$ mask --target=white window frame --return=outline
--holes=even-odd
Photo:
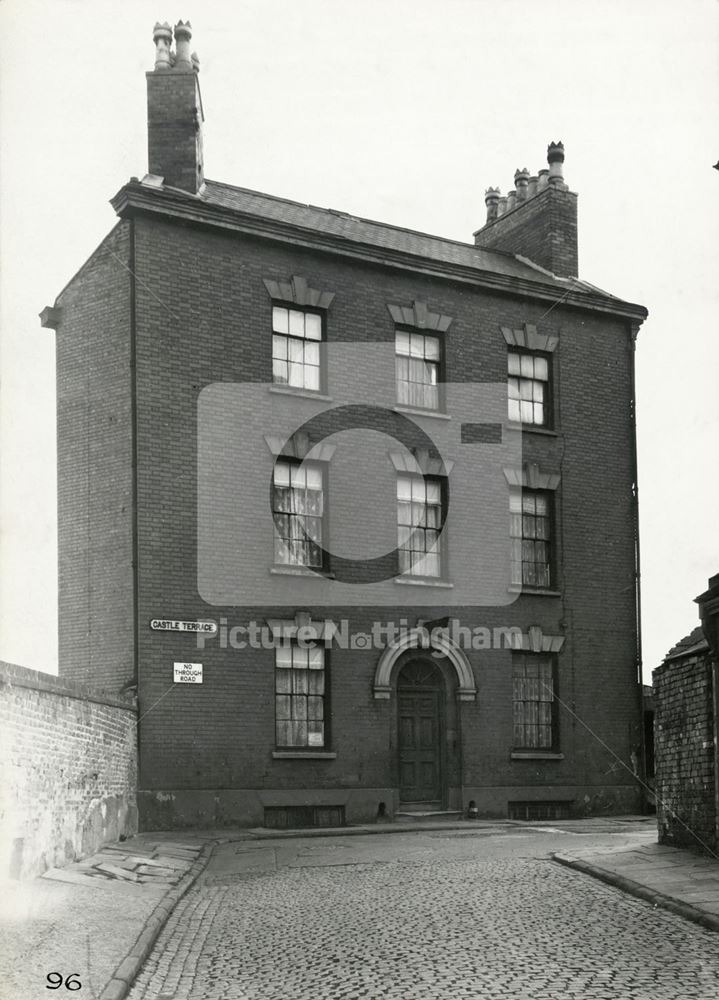
[[[322,313],[292,306],[272,303],[272,363],[274,384],[305,391],[319,393],[323,391],[322,346],[324,339],[324,319]]]

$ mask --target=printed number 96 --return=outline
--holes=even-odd
[[[65,979],[62,974],[57,972],[52,972],[47,975],[48,984],[45,988],[53,990],[59,989],[63,984],[69,991],[76,991],[81,989],[81,984],[77,973],[70,974]]]

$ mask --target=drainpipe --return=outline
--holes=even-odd
[[[635,364],[636,358],[636,341],[639,329],[639,323],[632,323],[630,327],[630,377],[631,411],[630,415],[632,446],[631,454],[632,466],[633,492],[632,514],[634,541],[634,588],[636,644],[635,650],[640,718],[640,744],[639,779],[646,783],[647,772],[646,767],[645,720],[645,701],[642,672],[643,662],[641,630],[641,578],[640,555],[639,502],[637,440],[637,426],[636,413],[637,409]],[[644,790],[642,796],[647,797]]]

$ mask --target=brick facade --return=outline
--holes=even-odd
[[[61,676],[116,691],[134,679],[134,587],[133,578],[134,470],[132,416],[133,383],[132,290],[130,277],[131,223],[122,221],[112,231],[57,299],[63,319],[56,332],[58,471],[59,629],[59,660]]]
[[[467,628],[508,626],[556,644],[559,750],[551,754],[513,755],[512,650],[500,647],[435,658],[443,677],[440,704],[442,808],[463,811],[473,799],[481,815],[506,816],[512,802],[552,801],[577,814],[633,810],[638,788],[600,741],[625,762],[636,761],[642,737],[637,655],[633,391],[634,337],[646,311],[578,283],[570,286],[519,259],[209,182],[193,197],[153,178],[129,183],[113,200],[122,223],[58,300],[58,406],[65,418],[60,432],[61,527],[61,674],[102,677],[117,690],[136,676],[141,717],[139,803],[144,827],[263,822],[265,807],[293,805],[342,806],[349,822],[399,809],[397,676],[407,659],[429,655],[417,649],[399,655],[381,692],[375,679],[384,650],[332,647],[328,652],[330,738],[322,754],[279,755],[275,743],[274,650],[228,648],[220,639],[149,628],[152,619],[212,620],[229,628],[307,614],[314,620],[347,621],[350,632],[369,632],[375,622],[454,618]],[[265,436],[282,433],[286,404],[300,423],[325,408],[360,402],[373,406],[384,472],[369,477],[338,448],[330,463],[330,541],[373,538],[380,553],[396,546],[395,472],[385,460],[398,426],[393,352],[397,314],[423,324],[428,314],[443,318],[444,382],[479,388],[474,419],[495,424],[498,455],[521,441],[518,464],[552,481],[554,584],[541,595],[488,585],[509,561],[507,483],[500,466],[494,495],[481,465],[453,473],[451,515],[446,534],[449,583],[400,587],[390,578],[360,600],[321,576],[277,573],[267,497],[274,461]],[[324,291],[329,383],[317,399],[272,392],[272,289],[290,288],[295,275],[303,288]],[[552,418],[548,428],[506,427],[507,342],[501,329],[529,329],[552,341]],[[458,413],[413,418],[443,453],[444,441],[460,441]],[[181,105],[190,73],[148,73],[152,132],[154,99],[176,84]],[[173,684],[174,662],[202,662],[203,684]],[[539,262],[548,236],[540,227],[521,252]],[[538,207],[574,195],[553,188],[532,199]],[[484,399],[499,399],[501,413],[490,421]],[[355,351],[333,370],[332,350]],[[164,154],[184,156],[174,139]]]
[[[201,390],[215,383],[272,381],[268,341],[271,303],[262,279],[304,274],[310,285],[335,291],[327,322],[329,341],[393,341],[394,324],[386,304],[427,298],[433,309],[454,317],[445,344],[448,381],[502,381],[507,349],[499,328],[538,322],[540,331],[558,336],[554,434],[524,434],[523,459],[562,476],[556,511],[558,558],[557,597],[523,595],[506,607],[450,608],[440,603],[420,610],[427,619],[453,613],[465,626],[541,626],[545,633],[567,635],[558,668],[560,697],[626,761],[640,743],[633,580],[632,414],[615,401],[629,398],[632,357],[626,322],[560,307],[544,322],[545,306],[321,255],[299,248],[198,231],[140,218],[134,220],[139,588],[138,599],[139,698],[142,710],[160,700],[141,724],[141,802],[151,824],[262,820],[262,805],[309,792],[344,798],[349,818],[374,816],[381,800],[396,809],[395,708],[373,700],[371,684],[379,652],[331,651],[333,761],[273,760],[274,720],[273,653],[223,650],[210,640],[200,655],[190,636],[152,633],[147,624],[155,616],[225,619],[233,626],[307,609],[315,618],[327,612],[313,605],[314,581],[277,579],[277,595],[291,611],[272,605],[247,610],[234,605],[208,606],[197,593],[197,408]],[[502,649],[469,654],[477,681],[478,703],[458,707],[462,749],[449,770],[461,771],[447,792],[454,807],[473,797],[486,814],[505,814],[508,800],[564,798],[579,812],[630,809],[636,792],[605,751],[567,711],[560,712],[562,760],[511,761],[511,652]],[[103,608],[125,609],[118,618],[105,614],[110,633],[91,631],[94,670],[114,670],[118,687],[133,673],[130,604],[131,522],[122,497],[110,497],[90,520],[66,514],[66,525],[88,525],[116,546],[114,557],[100,547],[92,564],[93,579],[111,584],[122,573],[125,587]],[[125,423],[94,422],[107,437],[93,449],[102,467],[117,461],[122,491],[129,489],[130,425],[127,396],[118,402]],[[351,630],[368,631],[375,620],[399,620],[408,607],[332,608],[330,617],[349,620]],[[93,382],[97,405],[103,410],[118,391],[118,368],[109,362],[101,340]],[[170,687],[173,661],[202,658],[206,678],[201,688]],[[127,319],[118,308],[118,319],[94,327],[118,351],[129,351]],[[241,558],[267,568],[271,559],[265,541],[244,538]],[[100,287],[107,277],[102,256],[80,279]],[[61,345],[76,343],[69,311],[63,318]],[[376,510],[368,507],[358,531],[376,531]],[[68,637],[62,669],[78,676]],[[112,483],[104,473],[90,480],[103,495]],[[264,442],[253,441],[260,460],[272,468]],[[474,530],[474,513],[469,510],[456,531]],[[68,462],[68,438],[61,436],[61,468]],[[114,519],[117,531],[104,532],[101,519]],[[89,313],[97,304],[82,295]]]
[[[0,716],[1,754],[3,764],[2,837],[0,860],[2,877],[27,878],[94,853],[102,844],[137,832],[136,784],[137,780],[136,711],[133,698],[102,693],[85,686],[10,664],[0,664]]]

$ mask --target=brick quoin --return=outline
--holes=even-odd
[[[458,676],[449,662],[439,661],[444,683],[444,808],[464,811],[472,798],[484,816],[507,816],[510,801],[559,801],[576,815],[637,809],[638,785],[578,719],[586,723],[628,767],[640,767],[641,727],[636,595],[633,343],[644,309],[567,284],[536,268],[513,283],[501,277],[520,255],[559,275],[576,273],[576,195],[550,187],[490,227],[482,242],[503,252],[487,256],[494,271],[455,269],[415,253],[388,251],[378,260],[349,237],[312,232],[293,222],[296,205],[275,199],[272,218],[210,204],[207,186],[190,196],[198,169],[196,76],[158,69],[148,74],[151,173],[165,177],[129,183],[114,200],[120,223],[57,299],[61,677],[99,680],[114,692],[136,683],[139,702],[139,806],[143,827],[262,823],[267,806],[339,805],[349,821],[374,819],[382,802],[390,815],[399,807],[398,723],[395,670],[389,700],[374,697],[373,682],[381,651],[332,649],[328,654],[330,758],[277,759],[275,751],[274,651],[223,648],[216,638],[199,650],[192,635],[151,631],[152,618],[205,619],[236,625],[309,613],[313,619],[349,620],[350,631],[369,632],[374,622],[456,617],[465,627],[540,626],[544,635],[565,637],[556,661],[561,755],[546,759],[512,759],[512,655],[509,649],[467,650],[477,699],[457,700]],[[501,330],[535,326],[539,335],[559,338],[553,357],[553,420],[551,432],[522,434],[522,459],[562,478],[555,497],[556,580],[551,594],[514,594],[503,606],[450,606],[440,590],[433,605],[322,606],[312,579],[273,577],[276,599],[256,607],[206,602],[198,586],[198,407],[202,391],[219,383],[262,386],[272,383],[271,300],[265,282],[288,282],[296,275],[334,296],[326,314],[327,343],[394,345],[395,325],[387,306],[425,302],[431,312],[453,317],[444,338],[445,380],[457,383],[505,383],[508,347]],[[487,533],[487,558],[506,559],[506,518],[494,522],[482,513],[482,484],[477,482],[477,502],[460,507],[448,541],[451,559],[460,557],[464,535]],[[386,517],[379,499],[354,512],[356,537],[394,537],[393,498]],[[271,569],[272,521],[265,530],[242,538],[239,565]],[[355,374],[369,401],[395,377],[374,360]],[[217,516],[230,520],[255,487],[229,473],[236,490],[217,500]],[[172,684],[174,661],[203,662],[203,685]],[[263,476],[269,477],[273,460],[261,435],[247,443]],[[224,436],[243,434],[230,420]],[[388,411],[385,430],[389,434],[397,417]],[[332,406],[344,402],[331,386]],[[327,234],[337,218],[325,213]],[[549,234],[563,228],[563,243]]]

